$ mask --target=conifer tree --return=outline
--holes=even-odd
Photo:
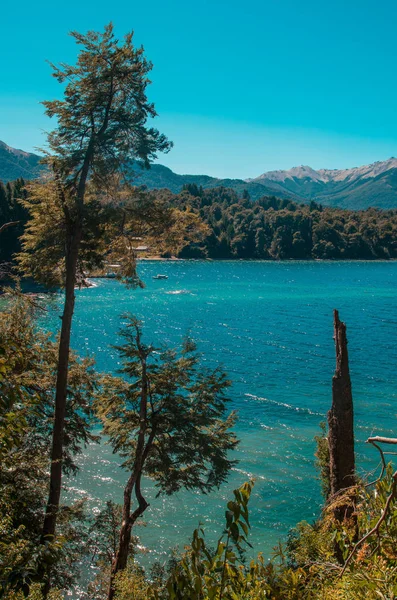
[[[106,378],[106,393],[101,395],[98,405],[98,414],[104,424],[104,432],[109,438],[114,450],[126,458],[123,466],[131,472],[124,491],[123,514],[117,552],[112,565],[109,600],[114,597],[114,581],[118,572],[126,568],[133,526],[149,506],[142,489],[142,477],[147,476],[154,480],[159,493],[170,495],[183,488],[207,493],[225,481],[231,468],[236,463],[228,455],[228,451],[236,447],[238,441],[231,429],[236,419],[235,412],[226,415],[226,401],[225,392],[230,383],[220,368],[210,370],[202,367],[194,345],[190,339],[186,340],[180,353],[169,350],[160,351],[143,343],[141,325],[135,318],[129,317],[122,334],[127,342],[118,348],[124,364],[121,372],[130,379]],[[137,502],[132,510],[132,494]]]
[[[65,84],[63,99],[44,102],[47,115],[56,119],[57,125],[47,138],[49,150],[45,160],[51,171],[49,185],[41,183],[34,189],[38,203],[49,202],[49,208],[55,205],[59,208],[52,228],[61,232],[63,243],[63,256],[59,256],[58,268],[65,291],[65,297],[60,336],[55,398],[55,410],[52,440],[50,486],[46,513],[43,526],[42,542],[51,541],[55,535],[57,516],[60,501],[71,328],[74,309],[76,283],[81,272],[80,263],[82,251],[95,253],[95,235],[87,235],[88,224],[97,221],[99,212],[98,204],[90,202],[88,190],[104,190],[124,175],[125,168],[136,160],[147,167],[158,151],[168,151],[171,145],[164,135],[147,125],[147,120],[156,116],[154,105],[147,100],[146,89],[149,82],[148,75],[153,65],[145,59],[143,48],[134,48],[132,33],[127,34],[121,43],[115,37],[111,23],[100,33],[90,31],[85,35],[75,32],[71,34],[81,48],[75,65],[62,64],[58,67],[52,64],[53,75],[60,84]],[[51,255],[51,239],[59,249],[58,239],[44,237],[41,222],[37,218],[30,225],[29,238],[21,258],[22,269],[29,275],[37,259],[36,250],[46,249],[47,257]],[[53,277],[55,271],[41,264],[40,280]]]

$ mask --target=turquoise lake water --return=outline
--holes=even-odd
[[[122,313],[128,311],[143,319],[145,342],[176,346],[187,331],[193,336],[208,366],[223,365],[233,383],[230,393],[232,407],[238,410],[239,420],[236,428],[241,441],[240,449],[235,454],[240,462],[221,489],[207,496],[184,492],[170,498],[156,498],[149,482],[147,488],[151,505],[145,514],[147,525],[136,531],[148,552],[143,561],[165,560],[170,547],[177,545],[182,548],[199,522],[204,523],[209,539],[216,539],[222,531],[225,505],[233,489],[252,477],[257,478],[251,502],[251,540],[255,550],[269,555],[273,546],[300,520],[313,520],[318,515],[321,501],[320,488],[314,464],[315,437],[331,403],[331,383],[335,363],[333,337],[333,309],[338,308],[347,326],[356,423],[356,448],[359,472],[364,473],[378,465],[377,455],[363,443],[370,434],[397,435],[397,262],[227,262],[180,261],[175,262],[141,262],[139,271],[147,287],[142,290],[128,290],[115,280],[95,279],[95,287],[77,292],[76,310],[73,333],[73,347],[81,353],[95,355],[99,370],[114,371],[119,367],[117,354],[109,345],[115,343]],[[68,497],[88,496],[91,507],[96,511],[107,498],[121,503],[123,486],[127,476],[119,467],[119,460],[106,444],[89,446],[80,461],[80,474],[69,483]],[[52,308],[47,326],[59,327],[58,311]],[[151,279],[158,272],[169,276],[165,281]]]

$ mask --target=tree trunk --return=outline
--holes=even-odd
[[[65,259],[65,297],[59,344],[55,399],[54,422],[53,429],[51,455],[50,482],[49,493],[44,520],[41,538],[41,544],[54,540],[61,493],[64,435],[64,426],[66,410],[71,330],[74,311],[77,268],[81,242],[83,233],[82,214],[87,179],[94,149],[94,136],[92,136],[87,149],[84,160],[75,199],[75,207],[77,211],[77,216],[75,220],[71,219],[70,210],[67,204],[62,179],[54,163],[53,169],[58,191],[66,222],[67,232]],[[50,574],[48,565],[42,564],[39,569],[39,578],[44,581],[43,594],[45,599],[50,589]]]
[[[51,542],[55,538],[56,524],[60,501],[62,477],[63,447],[64,437],[64,426],[66,407],[71,327],[74,310],[77,264],[81,238],[81,225],[75,225],[70,231],[66,256],[66,274],[64,307],[58,353],[58,361],[56,385],[54,420],[52,440],[49,494],[43,526],[41,543]],[[46,579],[44,593],[49,593],[49,574],[44,564],[41,568],[41,576]]]
[[[329,431],[328,438],[330,458],[330,498],[333,499],[338,492],[355,485],[355,464],[353,418],[353,403],[348,358],[346,331],[346,325],[339,320],[338,310],[334,310],[334,335],[336,351],[336,368],[332,383],[332,407],[328,414],[328,421]],[[348,506],[340,506],[335,512],[336,518],[340,521],[352,514]]]
[[[145,460],[149,449],[153,441],[153,431],[149,438],[145,446],[145,437],[147,426],[147,415],[148,387],[146,357],[141,348],[139,332],[137,330],[137,346],[140,352],[140,356],[142,367],[140,409],[140,427],[138,437],[133,471],[128,481],[124,491],[124,496],[122,522],[119,539],[119,544],[117,552],[112,565],[111,572],[108,595],[108,600],[113,600],[115,591],[114,588],[114,581],[118,572],[126,568],[130,546],[132,526],[148,507],[148,504],[141,493],[141,478]],[[133,490],[138,502],[138,506],[131,515],[131,500]]]
[[[149,505],[140,492],[141,475],[139,475],[135,484],[135,492],[138,499],[138,506],[132,514],[129,514],[130,509],[132,492],[131,485],[132,475],[127,485],[124,494],[123,520],[120,532],[119,543],[117,553],[112,565],[108,596],[108,600],[113,600],[115,592],[114,585],[115,578],[118,572],[126,568],[128,560],[130,546],[131,540],[132,528],[136,521],[144,512]],[[125,514],[128,505],[128,516]]]

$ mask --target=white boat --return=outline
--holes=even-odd
[[[164,280],[168,279],[168,276],[163,274],[158,274],[154,276],[153,275],[153,279],[160,280]]]

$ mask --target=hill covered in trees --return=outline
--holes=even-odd
[[[181,258],[220,259],[306,260],[311,259],[364,260],[397,258],[397,210],[384,211],[373,208],[362,211],[353,211],[325,207],[313,202],[308,205],[264,195],[260,200],[251,200],[246,190],[242,198],[233,190],[226,188],[203,189],[195,184],[187,184],[181,193],[175,195],[166,190],[146,193],[162,205],[169,206],[184,213],[195,214],[202,226],[201,242],[189,242],[168,252]],[[7,222],[17,222],[2,232],[0,242],[0,262],[10,263],[14,254],[20,250],[19,236],[23,233],[28,217],[28,212],[19,201],[27,196],[24,179],[19,179],[6,185],[0,184],[0,225]]]
[[[22,178],[15,181],[9,182],[5,185],[0,182],[0,227],[5,224],[10,223],[14,224],[1,232],[0,245],[0,263],[11,263],[14,254],[20,250],[19,236],[23,233],[25,224],[28,217],[28,212],[19,201],[26,196],[25,182]]]
[[[241,199],[233,190],[222,188],[205,190],[194,185],[187,185],[179,195],[173,195],[159,192],[162,198],[177,207],[196,211],[208,228],[208,234],[201,244],[188,245],[180,252],[180,256],[188,258],[236,259],[264,259],[271,260],[294,259],[381,259],[397,258],[397,210],[383,211],[374,208],[363,211],[353,211],[324,207],[314,202],[308,205],[266,196],[253,202],[246,191]]]

